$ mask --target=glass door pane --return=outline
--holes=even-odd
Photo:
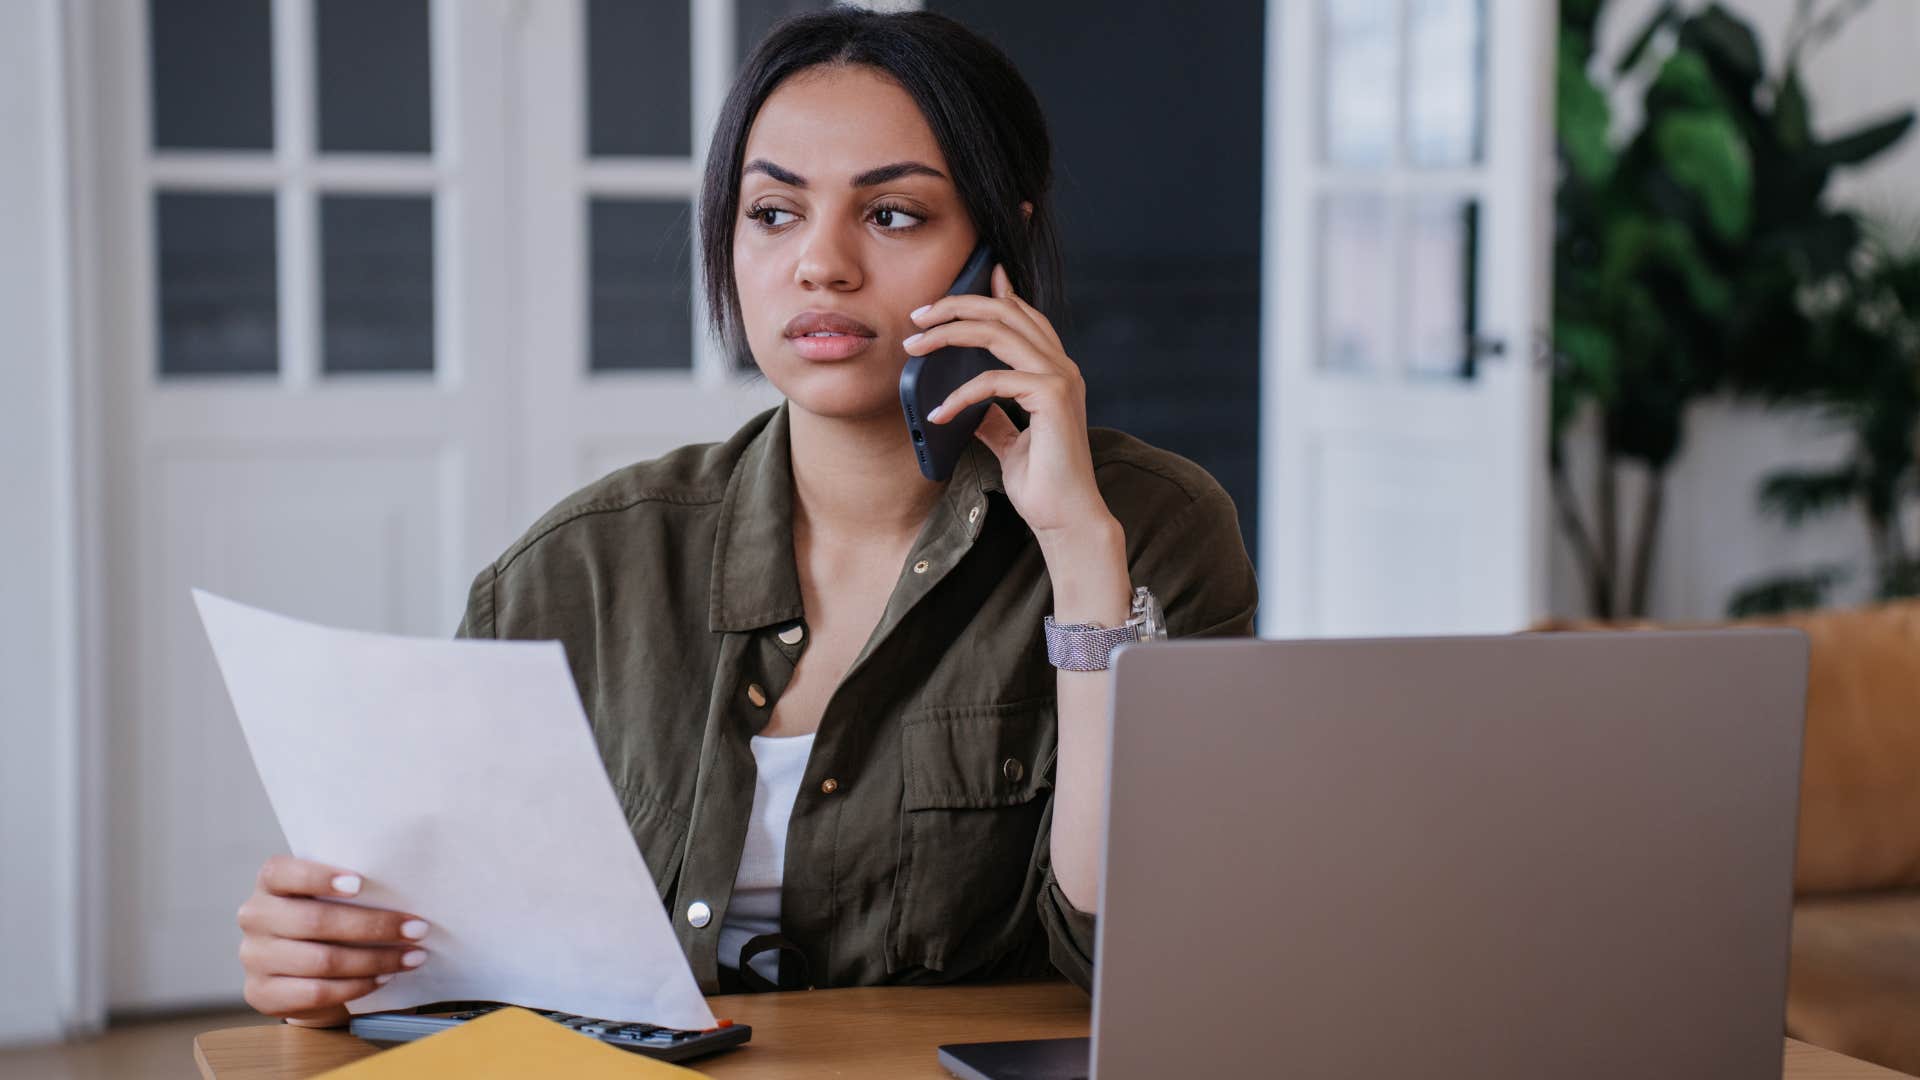
[[[160,192],[154,196],[157,250],[159,370],[162,377],[193,375],[270,374],[278,371],[278,342],[276,200],[272,194],[219,194]]]
[[[271,150],[274,144],[272,26],[270,0],[149,0],[147,8],[152,127],[152,145],[156,148],[205,150],[212,149]]]
[[[1391,302],[1390,290],[1394,263],[1392,205],[1388,197],[1370,192],[1327,195],[1320,203],[1319,259],[1320,340],[1318,363],[1325,370],[1361,374],[1385,370],[1393,354],[1393,320],[1382,317],[1382,308]]]
[[[432,129],[430,22],[427,0],[317,0],[314,6],[318,127],[318,149],[323,152],[431,153]]]
[[[1392,162],[1398,126],[1397,0],[1324,0],[1322,7],[1324,40],[1322,133],[1324,158],[1331,165],[1353,167],[1380,167]]]
[[[320,201],[320,240],[322,256],[322,314],[323,370],[328,374],[379,372],[431,372],[434,368],[434,286],[435,280],[433,200],[431,196],[326,195]]]
[[[590,369],[597,372],[646,369],[690,369],[692,365],[690,203],[593,197],[588,203]]]
[[[1408,22],[1406,159],[1419,167],[1454,167],[1478,164],[1482,155],[1482,103],[1484,79],[1484,0],[1408,0]]]
[[[589,0],[585,11],[586,99],[586,145],[589,156],[689,156],[691,152],[691,11],[686,1],[639,3],[629,0]]]

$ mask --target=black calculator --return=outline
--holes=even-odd
[[[611,1046],[671,1063],[712,1054],[748,1042],[752,1028],[721,1019],[715,1028],[697,1031],[665,1028],[647,1024],[606,1020],[547,1010],[527,1010]],[[407,1042],[449,1029],[505,1006],[495,1002],[457,1002],[426,1005],[414,1010],[372,1013],[351,1017],[349,1032],[368,1042],[384,1046]]]

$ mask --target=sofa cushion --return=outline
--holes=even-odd
[[[1920,962],[1920,890],[1804,898],[1795,904],[1787,1017],[1788,1033],[1796,1038],[1907,1073],[1920,1074]]]
[[[1810,664],[1795,885],[1798,894],[1920,887],[1920,601],[1908,600],[1849,610],[1835,610],[1729,623],[1685,625],[1790,626],[1803,630],[1810,638]],[[1545,630],[1683,628],[1681,624],[1618,624],[1557,620],[1536,627]]]
[[[1920,601],[1906,601],[1857,610],[1816,613],[1780,620],[1807,631],[1812,644],[1796,886],[1803,893],[1920,886]]]

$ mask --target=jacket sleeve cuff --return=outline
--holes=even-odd
[[[1041,919],[1049,940],[1049,954],[1054,967],[1082,989],[1091,992],[1097,917],[1073,906],[1065,896],[1050,865],[1046,871],[1039,903]]]

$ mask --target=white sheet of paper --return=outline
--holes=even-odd
[[[195,590],[195,599],[262,781],[293,854],[364,874],[361,905],[413,912],[431,923],[425,963],[349,1006],[357,1014],[439,1001],[480,999],[690,1030],[715,1026],[614,795],[559,643],[425,639],[335,629],[307,623]]]

